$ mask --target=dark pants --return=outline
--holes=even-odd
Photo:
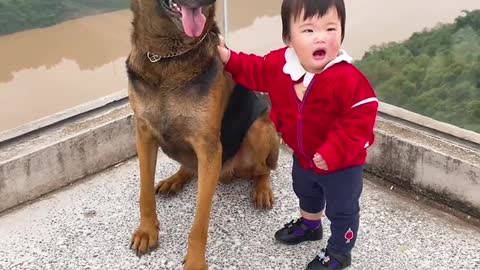
[[[298,163],[294,155],[294,160],[292,172],[293,184],[293,188],[299,200],[301,209],[306,212],[311,213],[319,213],[326,207],[325,211],[326,215],[331,222],[331,236],[328,241],[327,249],[332,253],[339,254],[348,254],[353,249],[357,235],[359,224],[359,199],[362,191],[363,183],[363,166],[356,166],[352,167],[326,175],[321,175],[317,174],[311,170],[304,170]]]

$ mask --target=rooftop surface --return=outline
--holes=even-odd
[[[139,186],[138,160],[134,158],[24,206],[19,207],[0,216],[0,269],[181,269],[181,262],[186,250],[186,243],[195,211],[196,181],[190,182],[182,193],[172,197],[157,197],[157,211],[160,222],[160,246],[149,255],[138,258],[129,248],[131,234],[137,227],[139,220],[138,198]],[[366,174],[361,202],[361,221],[359,237],[353,253],[353,266],[349,269],[463,269],[480,269],[480,229],[446,213],[399,194],[376,184]],[[278,169],[273,172],[272,179],[275,202],[273,209],[268,211],[254,209],[249,199],[252,181],[239,180],[228,184],[219,184],[214,199],[209,229],[207,260],[210,269],[304,269],[306,265],[326,243],[326,239],[291,247],[276,243],[273,237],[274,232],[298,214],[297,202],[291,186],[291,157],[288,151],[282,150]],[[179,166],[160,152],[157,167],[157,180],[164,178],[175,172]],[[325,237],[329,236],[328,222],[325,218]]]

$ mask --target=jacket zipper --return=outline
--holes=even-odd
[[[297,142],[300,153],[304,156],[305,159],[309,161],[309,164],[310,168],[313,168],[313,161],[305,154],[303,146],[303,116],[302,118],[303,111],[303,107],[307,96],[313,84],[315,79],[313,79],[310,83],[306,90],[304,95],[301,101],[299,99],[295,90],[293,83],[291,88],[293,92],[294,96],[297,106]]]

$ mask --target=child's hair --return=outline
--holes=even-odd
[[[283,0],[281,11],[282,24],[283,28],[282,35],[284,41],[287,42],[290,38],[290,22],[293,15],[294,21],[296,21],[301,14],[304,9],[304,20],[310,18],[314,16],[324,16],[331,7],[335,7],[341,22],[341,41],[343,42],[345,31],[345,24],[346,16],[345,5],[343,0]]]

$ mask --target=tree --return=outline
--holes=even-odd
[[[356,66],[365,74],[374,87],[380,100],[396,105],[421,114],[465,128],[480,132],[480,10],[473,11],[463,11],[453,24],[440,24],[431,30],[425,30],[415,33],[407,40],[401,43],[390,43],[372,47],[360,60],[355,62]]]

